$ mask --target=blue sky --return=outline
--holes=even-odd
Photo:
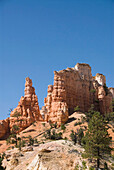
[[[53,70],[60,70],[69,67],[73,67],[77,62],[88,63],[92,68],[93,77],[97,73],[103,73],[106,77],[108,86],[114,87],[114,45],[114,21],[113,23],[114,15],[114,0],[41,0],[0,0],[0,119],[6,118],[8,113],[9,108],[15,108],[17,105],[20,97],[24,95],[24,89],[25,79],[28,75],[33,81],[33,86],[35,87],[39,102],[41,108],[43,104],[44,98],[47,94],[47,86],[53,83]]]

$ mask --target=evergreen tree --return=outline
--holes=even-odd
[[[17,123],[19,120],[20,115],[21,116],[20,112],[18,112],[17,109],[12,117],[16,117],[17,119]]]
[[[71,139],[74,143],[75,145],[77,142],[77,133],[72,130],[70,136]]]
[[[2,166],[2,162],[3,160],[5,155],[4,154],[3,152],[2,156],[0,153],[0,170],[4,170],[6,169]]]
[[[77,139],[79,144],[81,145],[82,141],[83,136],[84,138],[84,134],[83,131],[85,131],[81,128],[80,128],[77,134]]]
[[[94,104],[91,104],[91,106],[87,113],[85,113],[86,115],[86,121],[89,122],[89,119],[90,121],[92,117],[95,112],[94,108]]]
[[[111,141],[111,137],[110,139],[107,129],[108,131],[107,123],[108,122],[104,120],[102,114],[101,116],[99,112],[95,112],[92,118],[89,122],[88,127],[88,129],[84,138],[85,138],[85,150],[86,156],[92,158],[96,158],[97,160],[97,169],[99,169],[100,163],[100,159],[101,159],[106,156],[110,155],[111,151],[111,148],[109,146]]]
[[[34,140],[29,134],[29,145],[33,145],[34,144]]]
[[[19,126],[15,125],[13,125],[12,130],[12,134],[17,134],[15,133],[19,132]]]

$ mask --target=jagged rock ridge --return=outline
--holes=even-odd
[[[94,104],[95,108],[95,109],[99,110],[102,114],[112,111],[111,105],[112,99],[113,97],[114,99],[114,88],[107,88],[105,84],[106,84],[106,79],[104,75],[102,74],[97,73],[95,77],[92,76],[91,72],[91,68],[88,64],[82,63],[83,64],[77,63],[74,68],[69,68],[59,71],[54,71],[54,84],[48,86],[48,92],[47,96],[44,100],[44,105],[41,110],[40,112],[39,108],[38,99],[35,93],[35,90],[33,86],[32,88],[32,81],[31,79],[27,77],[26,79],[25,86],[25,95],[21,97],[20,102],[19,102],[17,107],[11,112],[10,118],[6,121],[2,121],[2,123],[0,126],[0,131],[4,132],[0,134],[0,138],[1,138],[10,130],[11,130],[14,125],[18,125],[19,127],[19,131],[23,130],[24,129],[30,125],[35,121],[47,121],[47,123],[50,119],[52,122],[57,122],[58,126],[64,123],[68,120],[69,115],[74,112],[74,107],[78,106],[80,107],[80,111],[85,112],[87,112],[92,104]],[[20,115],[16,118],[15,113],[19,113]],[[4,127],[4,131],[2,130]]]
[[[83,112],[87,112],[92,104],[94,104],[96,109],[100,111],[102,113],[106,113],[111,111],[110,104],[111,106],[112,99],[114,96],[114,88],[109,88],[107,95],[104,88],[104,87],[106,83],[106,79],[104,75],[97,73],[95,77],[92,76],[91,72],[91,68],[88,64],[82,63],[83,64],[77,63],[74,68],[68,68],[64,70],[54,72],[54,85],[49,85],[48,88],[48,92],[47,96],[44,100],[45,105],[42,109],[41,112],[45,119],[51,120],[60,124],[65,122],[68,118],[68,115],[72,113],[74,111],[74,107],[79,106],[81,111]],[[63,119],[60,118],[63,117]]]
[[[28,77],[26,78],[25,87],[25,95],[21,97],[20,102],[19,102],[17,107],[11,112],[10,117],[10,129],[12,129],[13,125],[16,124],[20,127],[20,131],[24,129],[29,126],[29,125],[35,121],[39,120],[40,112],[39,108],[37,95],[35,93],[35,89],[36,88],[32,87],[32,80]],[[19,120],[17,122],[17,117],[15,117],[15,113],[18,112],[20,115],[18,117]]]

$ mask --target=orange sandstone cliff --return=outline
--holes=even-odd
[[[25,95],[21,97],[20,102],[19,102],[17,107],[12,111],[9,119],[8,120],[4,120],[0,122],[0,138],[1,138],[10,130],[12,130],[13,125],[18,125],[19,127],[19,131],[20,131],[31,125],[34,121],[47,121],[51,120],[53,122],[57,122],[59,126],[60,125],[64,123],[68,120],[69,115],[73,113],[74,109],[74,107],[79,106],[81,112],[87,112],[92,104],[94,104],[96,110],[100,111],[102,114],[107,113],[112,111],[111,105],[112,99],[113,97],[114,99],[114,88],[109,88],[109,90],[106,86],[106,79],[104,75],[97,73],[95,77],[92,76],[91,72],[91,68],[88,64],[82,63],[77,63],[74,68],[69,68],[59,71],[54,71],[54,84],[48,86],[48,91],[47,96],[44,100],[44,105],[41,110],[39,110],[38,99],[35,93],[35,90],[33,86],[32,88],[32,81],[31,79],[27,77],[26,79],[25,86]],[[16,116],[17,113],[19,113],[19,116]]]
[[[54,122],[58,122],[58,124],[64,123],[68,119],[68,115],[74,112],[74,107],[78,106],[80,107],[80,111],[85,112],[87,112],[92,104],[94,104],[95,108],[104,114],[105,113],[112,111],[110,107],[112,100],[114,96],[114,92],[113,88],[108,89],[108,90],[107,94],[104,87],[106,83],[106,80],[104,75],[100,74],[97,73],[95,77],[92,76],[91,72],[91,68],[88,64],[82,63],[83,64],[77,63],[74,68],[69,68],[59,71],[55,71],[54,74],[54,85],[49,85],[48,88],[48,92],[47,96],[44,100],[45,107],[44,105],[42,109],[41,113],[46,121],[48,116],[48,120],[50,120]]]
[[[20,102],[19,102],[17,107],[11,112],[10,117],[10,128],[11,130],[14,124],[15,126],[15,124],[19,126],[20,127],[19,131],[20,131],[31,125],[31,123],[33,123],[35,121],[39,120],[40,112],[38,103],[38,99],[35,93],[35,90],[33,86],[32,88],[32,81],[31,79],[27,77],[26,79],[25,86],[25,95],[21,97]],[[18,114],[19,112],[19,116]]]

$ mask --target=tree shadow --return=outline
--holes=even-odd
[[[25,133],[36,131],[35,129],[31,129],[29,130],[22,132]]]
[[[71,118],[70,117],[66,123],[69,123],[76,120],[76,118],[72,117]]]

